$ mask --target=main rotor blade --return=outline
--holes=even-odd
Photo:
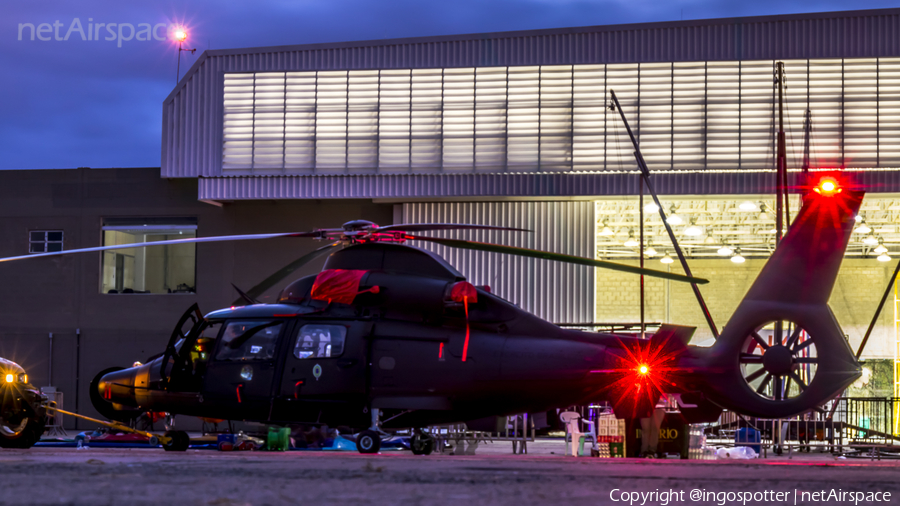
[[[650,269],[643,269],[639,267],[569,255],[516,247],[470,241],[427,237],[406,235],[406,239],[427,241],[458,248],[509,254],[528,257],[558,261],[602,268],[678,281],[701,284],[709,283],[706,279],[692,277]]]
[[[462,224],[434,223],[426,223],[424,224],[399,224],[386,226],[373,229],[372,233],[385,232],[415,232],[439,230],[494,230],[511,231],[532,232],[526,229],[484,225]]]
[[[227,236],[198,237],[150,242],[136,243],[85,248],[59,251],[55,252],[41,253],[10,257],[0,258],[0,262],[4,262],[44,257],[111,250],[126,249],[140,247],[198,243],[231,241],[254,240],[267,239],[285,237],[321,237],[320,231],[314,232],[298,232],[282,233],[235,235]]]
[[[246,294],[253,299],[258,299],[260,295],[292,273],[303,266],[322,255],[329,252],[334,248],[340,245],[340,241],[338,241],[319,248],[297,259],[274,273],[261,282],[249,289]],[[241,301],[241,298],[235,301],[235,305]]]
[[[247,304],[257,304],[260,302],[253,298],[248,295],[233,283],[231,283],[233,287],[239,294],[240,298],[235,301],[232,305],[237,307],[239,301],[243,300]]]

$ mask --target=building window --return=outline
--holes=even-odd
[[[106,250],[102,254],[101,293],[113,294],[130,293],[196,293],[196,247],[193,243]],[[103,246],[122,245],[196,237],[196,219],[187,218],[179,219],[105,219],[103,225]]]
[[[63,231],[36,230],[29,232],[29,253],[38,253],[57,252],[63,250]]]

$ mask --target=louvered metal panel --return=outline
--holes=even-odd
[[[205,51],[163,104],[162,176],[167,177],[215,177],[223,174],[223,89],[225,73],[384,69],[437,69],[502,67],[691,62],[733,62],[761,60],[762,68],[775,59],[824,60],[887,58],[900,56],[900,9],[606,26],[361,42]],[[878,130],[873,162],[872,146],[849,145],[853,159],[848,159],[846,139],[840,138],[841,156],[845,165],[884,166],[899,160],[892,143],[893,129]],[[567,145],[563,136],[546,137],[541,133],[538,144],[551,146],[547,163],[552,167]],[[842,88],[841,111],[847,94],[855,101],[867,102],[872,92],[864,85]],[[755,136],[741,141],[739,150],[749,149],[751,166],[765,162]],[[682,169],[676,160],[689,167],[698,165],[698,159],[670,147],[669,164]],[[667,140],[658,134],[666,125],[646,126],[657,133],[657,156],[665,162],[665,147],[673,145],[674,130]],[[326,142],[323,163],[337,165],[341,155],[335,146]],[[879,101],[898,99],[891,95],[892,85],[884,80],[884,92],[876,91],[877,108],[889,109]],[[823,120],[833,119],[830,95],[821,95]],[[877,69],[880,79],[893,79],[891,68]],[[404,149],[392,151],[388,159],[399,160]],[[668,71],[675,81],[684,75],[671,67]],[[345,165],[349,166],[350,148],[344,150]],[[819,67],[828,82],[827,63]],[[871,123],[870,118],[855,118],[859,124]],[[642,119],[638,111],[635,126],[639,131]],[[454,146],[450,154],[465,158]],[[672,101],[680,86],[673,83]],[[472,169],[479,164],[477,149]],[[667,90],[654,84],[648,90]],[[568,148],[577,151],[577,140]],[[261,167],[267,171],[272,158]],[[486,166],[496,162],[487,157]],[[765,126],[760,121],[752,128]],[[898,65],[895,59],[886,65]]]
[[[491,197],[516,198],[556,198],[637,195],[638,173],[616,173],[612,174],[517,174],[423,175],[279,176],[212,178],[199,178],[198,199],[220,201],[254,199],[353,198],[410,200],[426,198],[468,198]],[[708,172],[654,173],[652,180],[659,195],[698,195],[769,194],[774,191],[774,171],[733,171],[724,173],[712,173]],[[844,170],[845,176],[872,193],[900,193],[900,167],[890,170]],[[797,172],[790,172],[789,185],[797,185]]]
[[[477,203],[425,203],[403,204],[402,222],[409,223],[444,222],[507,226],[529,229],[532,233],[467,231],[436,233],[431,235],[525,247],[594,258],[594,240],[595,233],[594,216],[595,206],[593,202],[481,202]],[[450,248],[431,244],[413,243],[437,253],[447,260],[476,285],[489,285],[494,293],[547,320],[559,323],[573,323],[593,321],[595,282],[594,268],[508,255]]]

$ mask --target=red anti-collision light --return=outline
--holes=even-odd
[[[831,178],[823,178],[818,185],[814,187],[814,191],[819,194],[825,196],[832,196],[842,192],[842,188],[840,186],[837,181]]]

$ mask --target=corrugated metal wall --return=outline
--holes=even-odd
[[[363,42],[207,51],[198,60],[163,104],[162,177],[212,177],[220,175],[221,159],[222,80],[224,72],[300,70],[462,67],[684,61],[753,60],[900,56],[900,9],[883,10],[609,26]]]
[[[445,233],[444,237],[448,237],[543,250],[593,258],[595,229],[594,221],[595,207],[594,202],[482,202],[478,203],[414,203],[402,205],[401,221],[407,223],[443,222],[480,224],[524,228],[533,232],[466,231]],[[475,285],[490,285],[494,293],[547,320],[558,323],[588,322],[593,320],[595,289],[595,268],[500,254],[458,249],[435,245],[413,243],[437,253],[450,262]]]
[[[397,199],[499,197],[510,198],[525,198],[544,197],[549,198],[611,196],[634,196],[638,191],[639,176],[635,173],[578,174],[513,174],[413,175],[278,176],[199,178],[198,195],[199,200],[229,200],[327,198],[364,198]],[[775,174],[771,171],[738,171],[719,173],[692,172],[676,173],[658,173],[654,171],[653,180],[656,191],[661,195],[699,195],[770,194],[774,192]],[[900,170],[853,170],[843,169],[843,173],[848,179],[874,193],[900,193]],[[788,185],[797,185],[797,172],[790,172]]]

